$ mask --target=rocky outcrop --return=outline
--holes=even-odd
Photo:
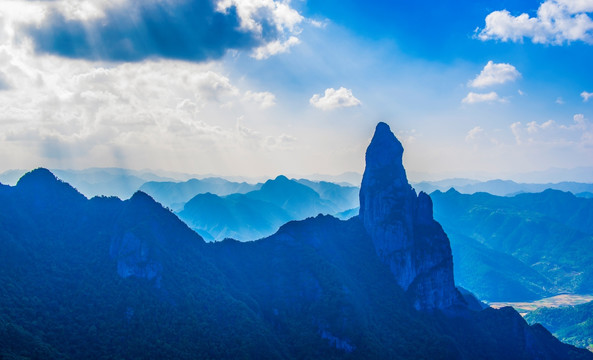
[[[413,297],[415,308],[423,310],[444,309],[464,302],[454,285],[452,255],[449,241],[441,226],[433,218],[431,198],[423,191],[418,195],[408,182],[402,160],[403,148],[386,123],[379,123],[366,153],[366,166],[360,190],[360,216],[366,230],[371,237],[378,255],[384,263],[388,265],[398,284]]]

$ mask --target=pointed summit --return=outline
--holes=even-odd
[[[438,308],[447,308],[459,303],[460,296],[454,285],[452,256],[449,241],[441,227],[432,217],[432,202],[429,196],[422,192],[419,197],[408,182],[402,160],[403,148],[386,123],[379,123],[366,153],[366,166],[360,190],[360,210],[359,215],[367,232],[371,237],[378,255],[384,263],[388,265],[398,284],[414,297],[414,304],[417,309],[428,310]]]
[[[400,142],[391,131],[389,125],[380,121],[377,126],[373,137],[370,144],[367,149],[365,157],[366,165],[365,173],[368,171],[376,171],[380,169],[388,170],[390,175],[401,177],[407,182],[404,167],[403,169],[402,158],[404,149]]]

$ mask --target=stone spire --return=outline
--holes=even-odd
[[[415,191],[408,182],[402,160],[403,148],[386,123],[378,123],[375,133],[366,153],[366,166],[360,190],[360,216],[365,228],[372,239],[377,253],[383,262],[388,265],[398,284],[414,297],[414,304],[417,309],[428,310],[438,308],[447,308],[462,301],[454,284],[452,256],[449,241],[441,226],[433,219],[432,202],[429,196],[422,192],[417,196]]]

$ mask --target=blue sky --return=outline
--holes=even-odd
[[[270,0],[98,0],[90,3],[71,0],[36,1],[6,0],[0,6],[0,171],[12,168],[80,168],[108,166],[250,176],[329,174],[363,170],[365,150],[377,121],[387,121],[405,146],[405,166],[413,180],[459,177],[520,179],[522,173],[552,168],[593,167],[593,0],[413,2],[394,1]]]

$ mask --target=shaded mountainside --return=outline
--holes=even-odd
[[[541,193],[517,195],[513,197],[501,197],[483,193],[468,195],[451,190],[445,193],[437,192],[430,194],[434,202],[435,216],[450,236],[456,260],[456,273],[459,284],[476,293],[480,298],[491,301],[510,301],[531,300],[564,292],[577,293],[593,293],[593,254],[589,250],[593,241],[593,200],[576,197],[570,193],[553,190],[547,190]]]
[[[169,211],[141,191],[125,202],[115,198],[95,198],[88,200],[45,170],[39,169],[24,176],[16,187],[0,187],[0,264],[0,334],[9,334],[15,342],[0,348],[1,358],[38,357],[86,358],[189,359],[307,359],[592,359],[593,354],[561,343],[539,325],[529,326],[514,309],[471,311],[462,299],[452,307],[444,302],[425,301],[421,295],[433,299],[444,291],[451,292],[450,283],[423,279],[441,279],[441,268],[414,262],[412,271],[428,293],[418,291],[414,284],[406,290],[400,286],[394,268],[384,261],[368,222],[357,216],[345,222],[325,215],[288,223],[272,236],[253,242],[226,241],[208,244]],[[418,246],[413,241],[426,235],[424,230],[437,233],[425,199],[418,202],[414,232],[418,234],[409,244],[412,249]],[[421,247],[422,256],[433,260],[440,250]],[[396,233],[381,239],[396,247]],[[418,302],[437,306],[421,311],[416,310]],[[390,225],[390,220],[385,217],[382,226]],[[451,266],[445,253],[445,268]],[[444,241],[440,235],[432,240]]]
[[[585,304],[580,305],[555,308],[542,308],[529,313],[525,317],[529,323],[540,323],[561,340],[567,343],[580,347],[593,349],[593,301]]]
[[[324,181],[317,182],[305,179],[299,179],[298,182],[309,187],[318,193],[321,198],[331,202],[341,211],[346,211],[355,208],[359,206],[359,188],[354,186],[346,186]]]
[[[482,299],[490,301],[526,301],[535,300],[552,295],[553,285],[551,281],[526,264],[520,261],[511,255],[490,248],[476,240],[452,231],[448,231],[454,259],[454,271],[456,283],[469,289]]]
[[[321,213],[330,214],[347,209],[339,209],[331,201],[323,199],[315,190],[294,180],[291,180],[281,175],[272,180],[266,181],[259,190],[247,193],[246,196],[252,199],[263,201],[273,204],[285,210],[294,219],[301,219]]]
[[[178,214],[181,219],[208,241],[221,240],[225,238],[240,239],[244,241],[255,240],[273,234],[283,224],[294,219],[285,210],[274,204],[264,201],[254,199],[242,194],[235,194],[222,197],[213,194],[207,193],[197,195],[188,202]]]
[[[232,238],[244,241],[253,240],[271,235],[278,230],[281,225],[291,220],[300,220],[320,214],[335,214],[351,208],[352,204],[358,196],[358,189],[354,187],[347,187],[325,182],[316,182],[305,180],[291,180],[282,175],[276,178],[265,182],[260,189],[243,194],[232,194],[223,197],[208,193],[197,195],[185,204],[182,210],[178,212],[179,217],[208,241],[219,240],[226,238]]]
[[[279,356],[266,335],[267,330],[262,321],[247,305],[234,299],[224,276],[206,256],[204,241],[174,215],[144,193],[137,193],[129,200],[123,202],[116,198],[95,198],[87,200],[66,184],[51,178],[46,170],[36,170],[22,178],[17,186],[3,191],[0,230],[2,242],[0,307],[9,322],[70,358],[230,358],[244,351],[253,354],[262,351],[263,357],[274,358]],[[14,349],[10,353],[24,355],[26,349]],[[234,331],[241,335],[229,336]]]

